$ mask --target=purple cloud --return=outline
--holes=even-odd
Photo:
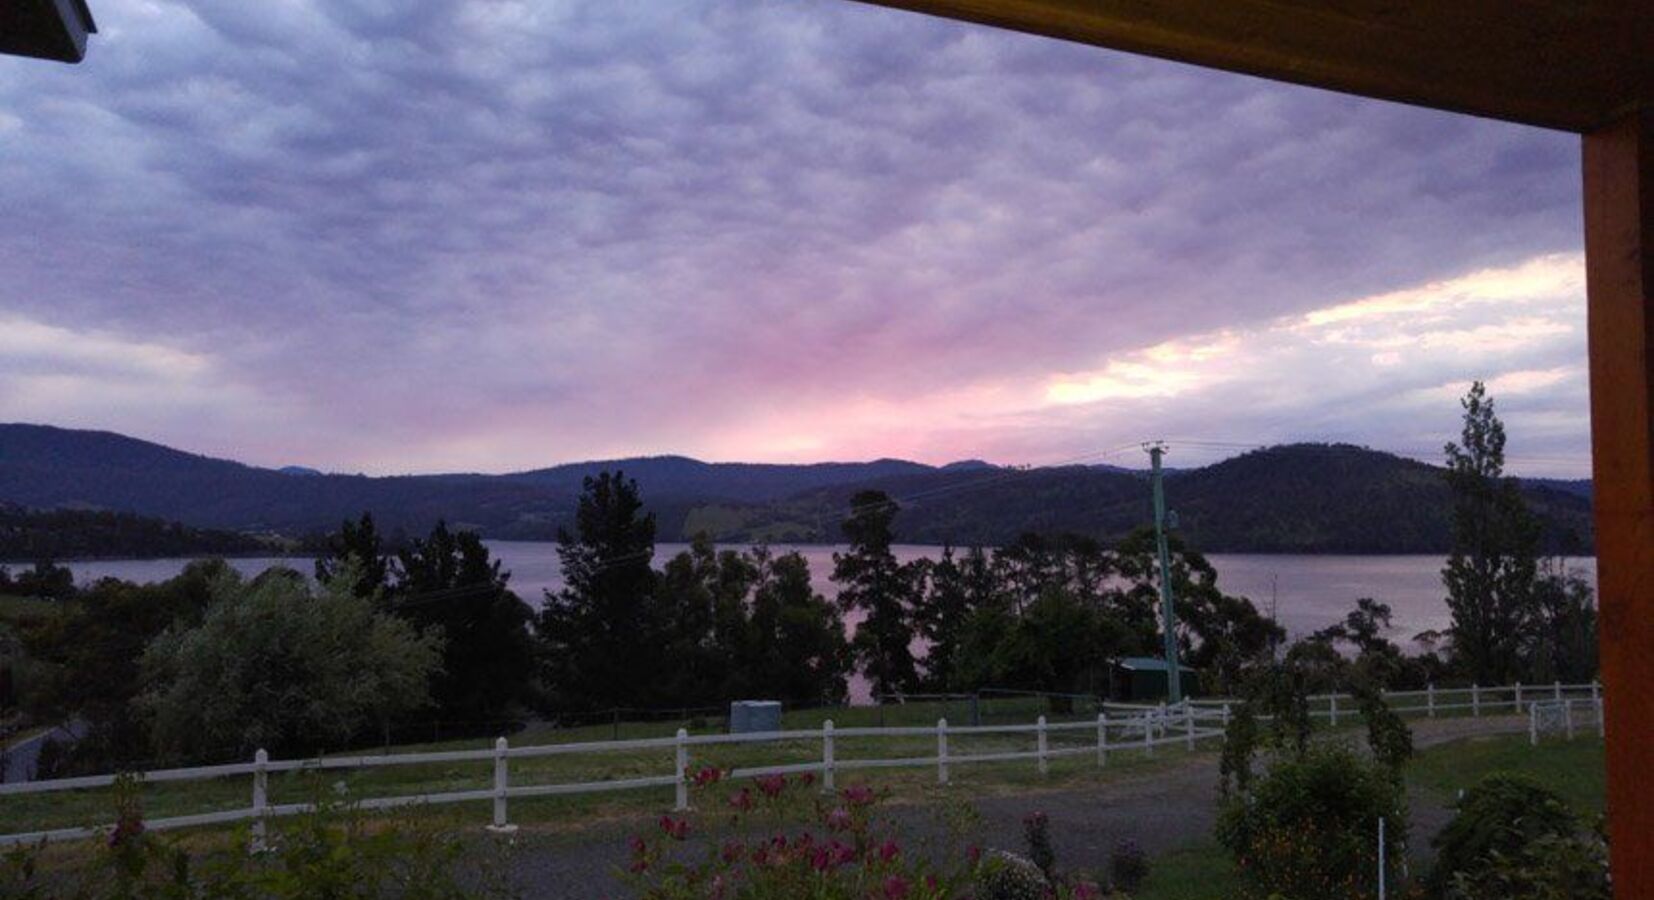
[[[1363,379],[1313,347],[1248,372],[1254,395],[1268,386],[1270,416],[1234,403],[1220,379],[1172,396],[1051,405],[1047,388],[1067,374],[1104,371],[1165,343],[1235,333],[1268,346],[1291,316],[1579,250],[1577,142],[1565,135],[1389,105],[841,2],[531,3],[106,3],[96,10],[104,33],[80,68],[0,59],[1,318],[36,341],[0,343],[0,417],[109,428],[262,463],[302,462],[347,470],[514,469],[589,456],[672,451],[719,458],[790,459],[901,454],[939,461],[965,455],[1036,463],[1185,428],[1241,440],[1356,435],[1377,446],[1419,443],[1417,408],[1387,414],[1391,374]],[[1405,369],[1432,386],[1579,365],[1583,338],[1572,331],[1501,355],[1439,354]],[[1509,405],[1543,411],[1545,470],[1583,461],[1586,416],[1578,376],[1523,388]],[[1568,321],[1579,296],[1550,293],[1540,317]],[[84,342],[125,363],[92,362],[63,348]],[[1450,397],[1434,422],[1452,426]]]

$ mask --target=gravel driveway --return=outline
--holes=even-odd
[[[1213,829],[1218,781],[1216,754],[1204,753],[1174,765],[1093,786],[990,795],[970,798],[981,818],[980,841],[987,847],[1018,848],[1022,845],[1022,816],[1035,809],[1049,814],[1058,859],[1069,868],[1102,868],[1116,839],[1135,839],[1151,857],[1210,837]],[[592,824],[574,831],[554,832],[526,828],[517,835],[519,850],[513,855],[513,876],[526,898],[605,898],[625,895],[611,873],[627,861],[626,838],[651,824],[652,817]],[[1526,731],[1525,717],[1426,719],[1412,722],[1416,747],[1425,748],[1472,735]],[[935,804],[889,806],[888,811],[910,845],[939,844],[946,836]],[[1437,797],[1414,789],[1411,793],[1411,845],[1415,859],[1452,814]]]

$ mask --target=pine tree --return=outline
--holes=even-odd
[[[913,611],[921,574],[917,566],[899,564],[892,551],[892,523],[900,507],[882,491],[870,490],[858,492],[851,500],[851,511],[841,527],[850,545],[848,552],[834,555],[835,568],[832,579],[841,586],[837,602],[847,614],[860,613],[864,616],[851,643],[856,657],[876,694],[911,692],[919,686],[917,667],[909,645],[914,637]]]
[[[658,690],[653,678],[659,663],[663,632],[656,600],[656,574],[651,567],[656,533],[655,515],[645,514],[637,485],[618,471],[585,478],[577,507],[574,532],[559,528],[558,551],[565,587],[557,593],[548,592],[538,625],[542,641],[542,671],[551,707],[564,710],[621,706],[640,707],[655,701]]]
[[[364,598],[383,597],[382,593],[389,585],[391,572],[389,559],[371,513],[365,511],[358,522],[343,520],[339,533],[329,538],[326,552],[316,559],[314,566],[316,581],[326,584],[352,560],[356,563],[348,569],[356,576],[350,592],[355,596]]]
[[[1464,409],[1462,444],[1446,444],[1447,478],[1453,494],[1453,548],[1442,574],[1452,618],[1453,653],[1466,675],[1483,684],[1506,684],[1523,676],[1522,661],[1535,633],[1538,613],[1535,592],[1540,527],[1521,497],[1516,481],[1503,476],[1505,430],[1481,381],[1475,382],[1461,403]]]

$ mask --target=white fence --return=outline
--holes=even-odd
[[[818,729],[747,734],[691,735],[681,729],[672,737],[511,747],[503,736],[489,749],[272,760],[260,749],[249,763],[151,771],[138,776],[144,784],[251,776],[249,807],[147,820],[146,828],[161,830],[251,821],[255,839],[262,841],[265,819],[310,812],[312,803],[272,804],[267,800],[270,773],[342,770],[439,763],[493,761],[493,784],[488,788],[361,799],[355,804],[364,809],[490,801],[493,808],[491,830],[511,830],[508,803],[510,799],[675,787],[675,809],[688,809],[691,749],[724,745],[806,741],[820,743],[820,759],[810,762],[733,769],[733,778],[810,772],[819,775],[824,790],[833,790],[837,772],[890,767],[935,767],[938,784],[948,784],[953,766],[1032,759],[1042,775],[1053,758],[1091,754],[1101,768],[1111,752],[1134,751],[1153,754],[1158,746],[1179,745],[1192,752],[1200,741],[1223,736],[1234,700],[1196,700],[1172,706],[1106,704],[1095,720],[1051,723],[1042,715],[1035,723],[951,726],[943,719],[933,726],[836,728],[830,719]],[[1393,706],[1398,713],[1434,716],[1467,709],[1474,715],[1531,711],[1536,704],[1589,702],[1600,711],[1600,686],[1586,685],[1516,686],[1386,693],[1387,701],[1421,698],[1424,702]],[[674,750],[674,770],[660,775],[574,783],[512,784],[510,761],[541,757],[651,750]],[[840,758],[836,742],[849,738],[929,738],[935,741],[934,755],[894,758]],[[0,803],[8,796],[103,788],[113,785],[116,775],[101,775],[0,785]],[[1036,749],[962,754],[951,751],[950,740],[979,735],[1033,735]],[[98,837],[111,826],[64,828],[0,835],[0,846]],[[1349,695],[1314,696],[1312,715],[1337,723],[1360,717]],[[1051,747],[1053,735],[1085,735],[1084,744]]]

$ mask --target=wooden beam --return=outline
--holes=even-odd
[[[1337,91],[1535,125],[1582,132],[1602,127],[1654,95],[1654,15],[1648,0],[1144,0],[862,0],[867,2]]]
[[[1644,900],[1654,896],[1654,690],[1654,559],[1654,106],[1584,136],[1583,158],[1593,460],[1601,662],[1605,694],[1609,824],[1614,894],[1618,900]]]

